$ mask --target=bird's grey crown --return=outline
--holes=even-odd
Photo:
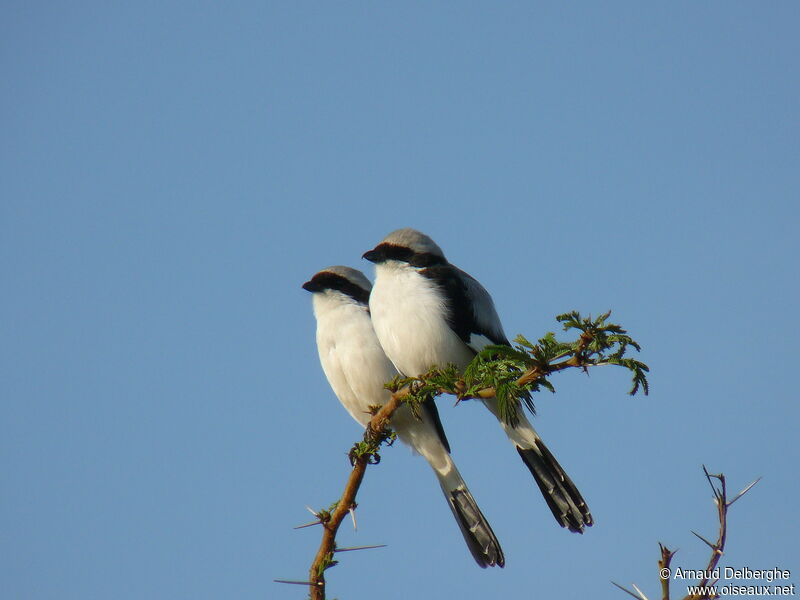
[[[362,272],[353,268],[341,265],[337,265],[335,266],[331,266],[321,270],[318,274],[327,273],[332,273],[342,277],[351,283],[363,289],[368,292],[371,291],[372,284]]]
[[[430,254],[445,259],[445,255],[441,249],[430,237],[423,233],[412,228],[404,228],[393,231],[384,238],[381,243],[407,248],[418,254]]]

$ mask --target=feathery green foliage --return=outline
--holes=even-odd
[[[494,388],[501,417],[504,421],[515,426],[519,419],[517,409],[523,402],[531,412],[535,412],[531,392],[539,390],[539,384],[536,380],[519,386],[516,382],[530,367],[531,363],[528,353],[518,347],[499,345],[490,345],[480,351],[467,367],[464,374],[464,382],[467,389],[460,397],[476,397],[484,388]]]
[[[558,321],[562,323],[564,330],[577,329],[583,332],[573,349],[575,353],[583,359],[589,361],[589,366],[596,366],[604,364],[617,365],[629,369],[632,373],[632,385],[629,395],[635,395],[641,388],[646,396],[649,392],[649,385],[646,375],[650,368],[643,362],[630,358],[623,358],[629,346],[634,348],[638,353],[641,349],[640,345],[630,337],[625,329],[618,325],[605,322],[611,314],[609,310],[592,321],[591,316],[583,319],[577,311],[572,311],[555,317]]]
[[[408,395],[403,401],[410,403],[413,413],[418,416],[420,403],[441,394],[451,394],[460,399],[496,397],[501,418],[510,425],[516,426],[522,404],[535,413],[532,394],[543,389],[556,392],[549,378],[554,373],[574,366],[586,370],[591,367],[610,365],[622,366],[632,372],[632,387],[629,393],[634,396],[641,388],[646,395],[650,391],[647,379],[648,366],[642,362],[625,356],[630,347],[640,352],[640,345],[619,325],[607,322],[611,311],[601,314],[598,318],[582,317],[576,310],[556,316],[556,320],[562,324],[564,331],[577,330],[581,334],[573,341],[559,341],[553,332],[549,332],[534,344],[520,334],[515,338],[513,346],[490,345],[477,354],[465,370],[463,377],[453,365],[432,369],[428,373],[415,377],[403,378],[397,377],[385,386],[394,393],[408,386]]]
[[[548,332],[534,344],[522,335],[515,337],[513,345],[490,345],[477,354],[462,374],[452,364],[434,368],[417,377],[397,376],[384,386],[394,393],[406,389],[403,401],[418,419],[422,404],[441,394],[455,395],[459,400],[496,397],[501,418],[512,426],[517,426],[522,405],[535,414],[532,394],[544,389],[554,393],[555,389],[549,378],[552,374],[573,367],[587,370],[591,367],[613,365],[624,367],[632,373],[632,386],[629,392],[633,396],[641,389],[645,395],[650,392],[647,378],[648,366],[642,362],[625,356],[630,347],[640,352],[640,345],[619,325],[608,322],[610,311],[595,318],[582,316],[576,310],[556,316],[564,331],[576,330],[580,333],[575,341],[559,341],[553,332]],[[377,434],[368,429],[363,441],[356,443],[350,453],[351,462],[362,456],[368,456],[370,463],[380,462],[378,450],[383,443],[392,444],[395,438],[394,432],[384,431]],[[372,407],[374,414],[380,407]]]

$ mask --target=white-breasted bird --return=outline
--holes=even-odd
[[[344,266],[333,266],[318,272],[301,287],[313,293],[313,308],[317,323],[316,340],[322,368],[335,394],[354,419],[365,428],[371,418],[369,406],[383,406],[392,396],[383,386],[398,374],[386,356],[375,335],[368,308],[371,283],[360,271]],[[452,459],[435,403],[431,400],[422,405],[419,418],[415,417],[408,406],[401,406],[391,418],[391,425],[400,439],[425,458],[433,470],[470,551],[480,567],[504,566],[504,556],[499,543]]]
[[[369,303],[374,328],[383,349],[398,371],[405,376],[416,376],[434,367],[452,363],[463,370],[476,354],[490,344],[509,344],[490,295],[477,280],[448,262],[441,248],[428,236],[410,227],[392,232],[362,257],[375,264],[376,277]],[[518,411],[519,421],[514,428],[501,419],[497,399],[487,399],[482,402],[497,418],[533,476],[555,518],[561,526],[582,534],[584,526],[592,526],[593,519],[586,503],[577,488],[547,448],[522,411]]]

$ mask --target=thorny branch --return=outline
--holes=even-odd
[[[342,494],[333,511],[327,514],[322,511],[316,515],[323,527],[322,541],[309,571],[310,600],[325,600],[325,570],[338,562],[333,559],[335,551],[345,551],[336,547],[336,535],[342,522],[349,512],[354,511],[356,507],[356,496],[368,465],[379,460],[377,453],[379,446],[390,437],[387,427],[392,414],[403,404],[401,396],[395,394],[371,419],[365,431],[364,442],[359,443],[351,450],[350,455],[353,467]]]
[[[414,412],[423,399],[442,394],[454,394],[458,400],[497,398],[510,423],[514,423],[521,401],[533,408],[529,394],[543,387],[555,391],[546,377],[569,368],[587,369],[594,366],[617,365],[628,368],[633,374],[632,395],[641,388],[648,393],[645,363],[622,357],[629,345],[639,351],[639,346],[620,326],[605,322],[610,313],[606,313],[594,319],[582,317],[575,311],[556,317],[566,330],[578,329],[582,332],[574,343],[558,343],[550,332],[535,345],[518,335],[515,348],[504,346],[490,346],[476,356],[463,375],[451,365],[417,377],[404,379],[397,378],[385,386],[392,391],[391,399],[376,411],[366,429],[363,441],[356,443],[350,453],[352,469],[340,499],[328,509],[315,512],[316,521],[302,527],[320,524],[323,528],[322,540],[310,569],[308,581],[275,580],[283,583],[309,586],[311,600],[326,600],[325,570],[337,564],[334,555],[338,552],[365,548],[336,548],[336,535],[345,517],[356,509],[356,497],[368,465],[380,462],[379,449],[383,443],[391,443],[395,437],[389,428],[390,419],[396,410],[407,403]]]
[[[707,480],[713,491],[715,504],[717,508],[719,527],[717,540],[713,543],[694,531],[691,532],[706,544],[711,550],[709,561],[704,571],[705,577],[697,584],[696,588],[709,590],[718,583],[718,579],[710,577],[724,552],[727,535],[727,515],[729,507],[751,489],[762,477],[757,478],[736,495],[732,500],[728,501],[726,481],[724,474],[710,474],[704,465],[703,470]],[[659,542],[661,557],[658,563],[662,594],[662,600],[670,600],[670,577],[662,575],[671,573],[670,565],[675,553]],[[632,584],[635,592],[625,588],[615,582],[611,583],[631,596],[641,600],[648,600],[638,587]],[[681,600],[709,600],[720,597],[706,592],[699,594],[688,594]]]

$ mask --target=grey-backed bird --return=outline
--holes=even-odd
[[[354,419],[364,427],[370,420],[369,406],[383,406],[392,396],[383,386],[398,373],[383,351],[374,332],[368,307],[371,284],[361,272],[345,266],[333,266],[318,272],[301,287],[313,293],[313,308],[317,323],[316,340],[322,368],[335,394]],[[391,425],[400,439],[424,457],[432,468],[469,549],[479,566],[504,566],[504,556],[499,543],[454,463],[435,405],[432,400],[423,404],[418,418],[413,415],[409,406],[401,406],[391,418]]]
[[[441,248],[428,236],[414,229],[406,228],[393,231],[363,257],[375,264],[376,277],[369,303],[374,328],[383,350],[400,373],[406,376],[416,376],[426,372],[432,367],[452,363],[463,370],[476,354],[490,344],[509,344],[490,295],[476,279],[448,262]],[[582,534],[584,526],[592,526],[593,519],[586,503],[577,488],[548,449],[521,410],[517,425],[513,427],[501,419],[497,399],[487,399],[482,402],[497,418],[533,476],[555,518],[561,526]]]

